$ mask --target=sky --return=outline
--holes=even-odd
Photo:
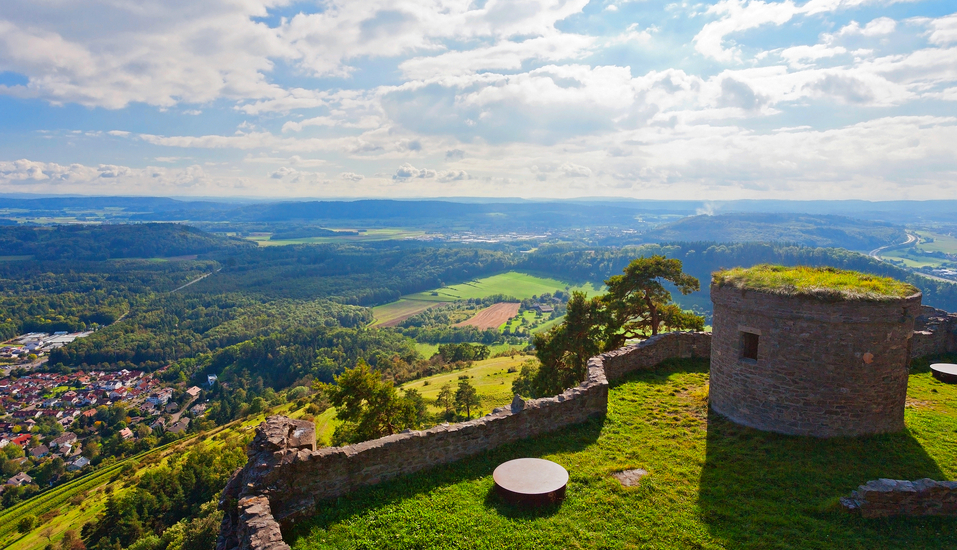
[[[4,0],[0,16],[0,193],[286,198],[425,197],[620,197],[654,199],[957,199],[957,9],[952,1],[839,0],[775,1],[723,0],[711,3],[673,3],[633,0],[330,0],[302,2],[277,0]]]

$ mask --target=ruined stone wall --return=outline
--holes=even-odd
[[[247,549],[283,550],[289,548],[281,539],[280,523],[288,523],[313,512],[320,501],[349,493],[359,488],[465,458],[508,443],[554,431],[607,413],[608,382],[636,370],[649,369],[671,357],[709,357],[711,335],[706,333],[669,333],[589,359],[587,379],[581,384],[553,397],[524,401],[516,397],[511,406],[498,408],[488,415],[471,421],[398,434],[349,446],[316,449],[313,424],[274,415],[261,425],[247,452],[249,459],[246,466],[235,473],[224,490],[220,504],[225,513],[217,546],[218,550]]]
[[[846,436],[898,431],[904,428],[904,408],[915,319],[920,311],[920,294],[890,301],[825,301],[814,297],[778,295],[764,292],[712,286],[711,293],[714,308],[709,397],[712,409],[735,422],[762,430],[819,437]],[[745,358],[745,333],[758,335],[757,359]]]
[[[841,503],[846,511],[859,514],[866,518],[898,516],[926,516],[930,515],[949,516],[957,516],[957,481],[935,481],[927,478],[915,481],[883,479],[870,481],[860,487],[849,496],[841,499]]]
[[[949,353],[957,353],[957,313],[951,313],[928,306],[922,306],[916,321],[912,349],[912,358]]]

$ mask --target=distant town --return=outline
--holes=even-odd
[[[149,373],[138,370],[53,372],[42,372],[43,355],[76,339],[88,336],[91,332],[63,333],[30,332],[4,342],[0,348],[0,357],[8,362],[0,380],[0,452],[6,457],[3,474],[5,481],[0,487],[0,494],[14,487],[39,489],[57,482],[64,472],[78,472],[95,465],[101,446],[111,438],[114,445],[137,440],[149,435],[182,434],[189,428],[191,420],[206,413],[206,403],[201,398],[203,391],[200,387],[177,388],[161,379],[166,368]],[[215,383],[215,377],[211,376],[208,383]]]

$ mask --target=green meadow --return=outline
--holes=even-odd
[[[385,323],[421,312],[437,303],[482,298],[497,295],[505,295],[520,299],[567,289],[585,291],[590,297],[601,291],[591,283],[581,284],[574,284],[551,278],[513,271],[454,285],[403,296],[398,301],[372,308],[376,320],[374,325]]]
[[[708,363],[704,360],[668,361],[653,371],[637,372],[611,385],[608,415],[553,434],[511,444],[462,461],[358,491],[318,506],[316,515],[283,535],[295,550],[359,548],[539,549],[543,548],[764,549],[817,548],[866,549],[957,548],[957,531],[953,518],[864,519],[843,512],[838,500],[868,480],[884,477],[899,479],[957,479],[957,386],[941,384],[930,376],[926,361],[915,368],[910,378],[905,432],[858,438],[819,439],[771,434],[739,426],[709,412],[707,404]],[[492,472],[499,463],[519,457],[542,457],[559,463],[571,473],[566,499],[562,504],[535,510],[515,508],[499,499],[493,489]],[[636,487],[623,487],[611,474],[636,467],[649,472]]]

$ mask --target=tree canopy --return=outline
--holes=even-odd
[[[662,330],[703,330],[704,319],[697,315],[685,312],[672,302],[672,295],[665,285],[669,282],[684,294],[699,290],[698,279],[682,272],[682,262],[656,255],[634,259],[626,266],[622,275],[616,275],[605,281],[608,293],[590,299],[582,292],[573,292],[568,304],[564,322],[545,333],[537,333],[532,340],[541,365],[538,369],[524,368],[513,386],[516,392],[539,396],[555,394],[582,381],[585,377],[588,359],[602,352],[621,347],[629,340],[658,334]]]

